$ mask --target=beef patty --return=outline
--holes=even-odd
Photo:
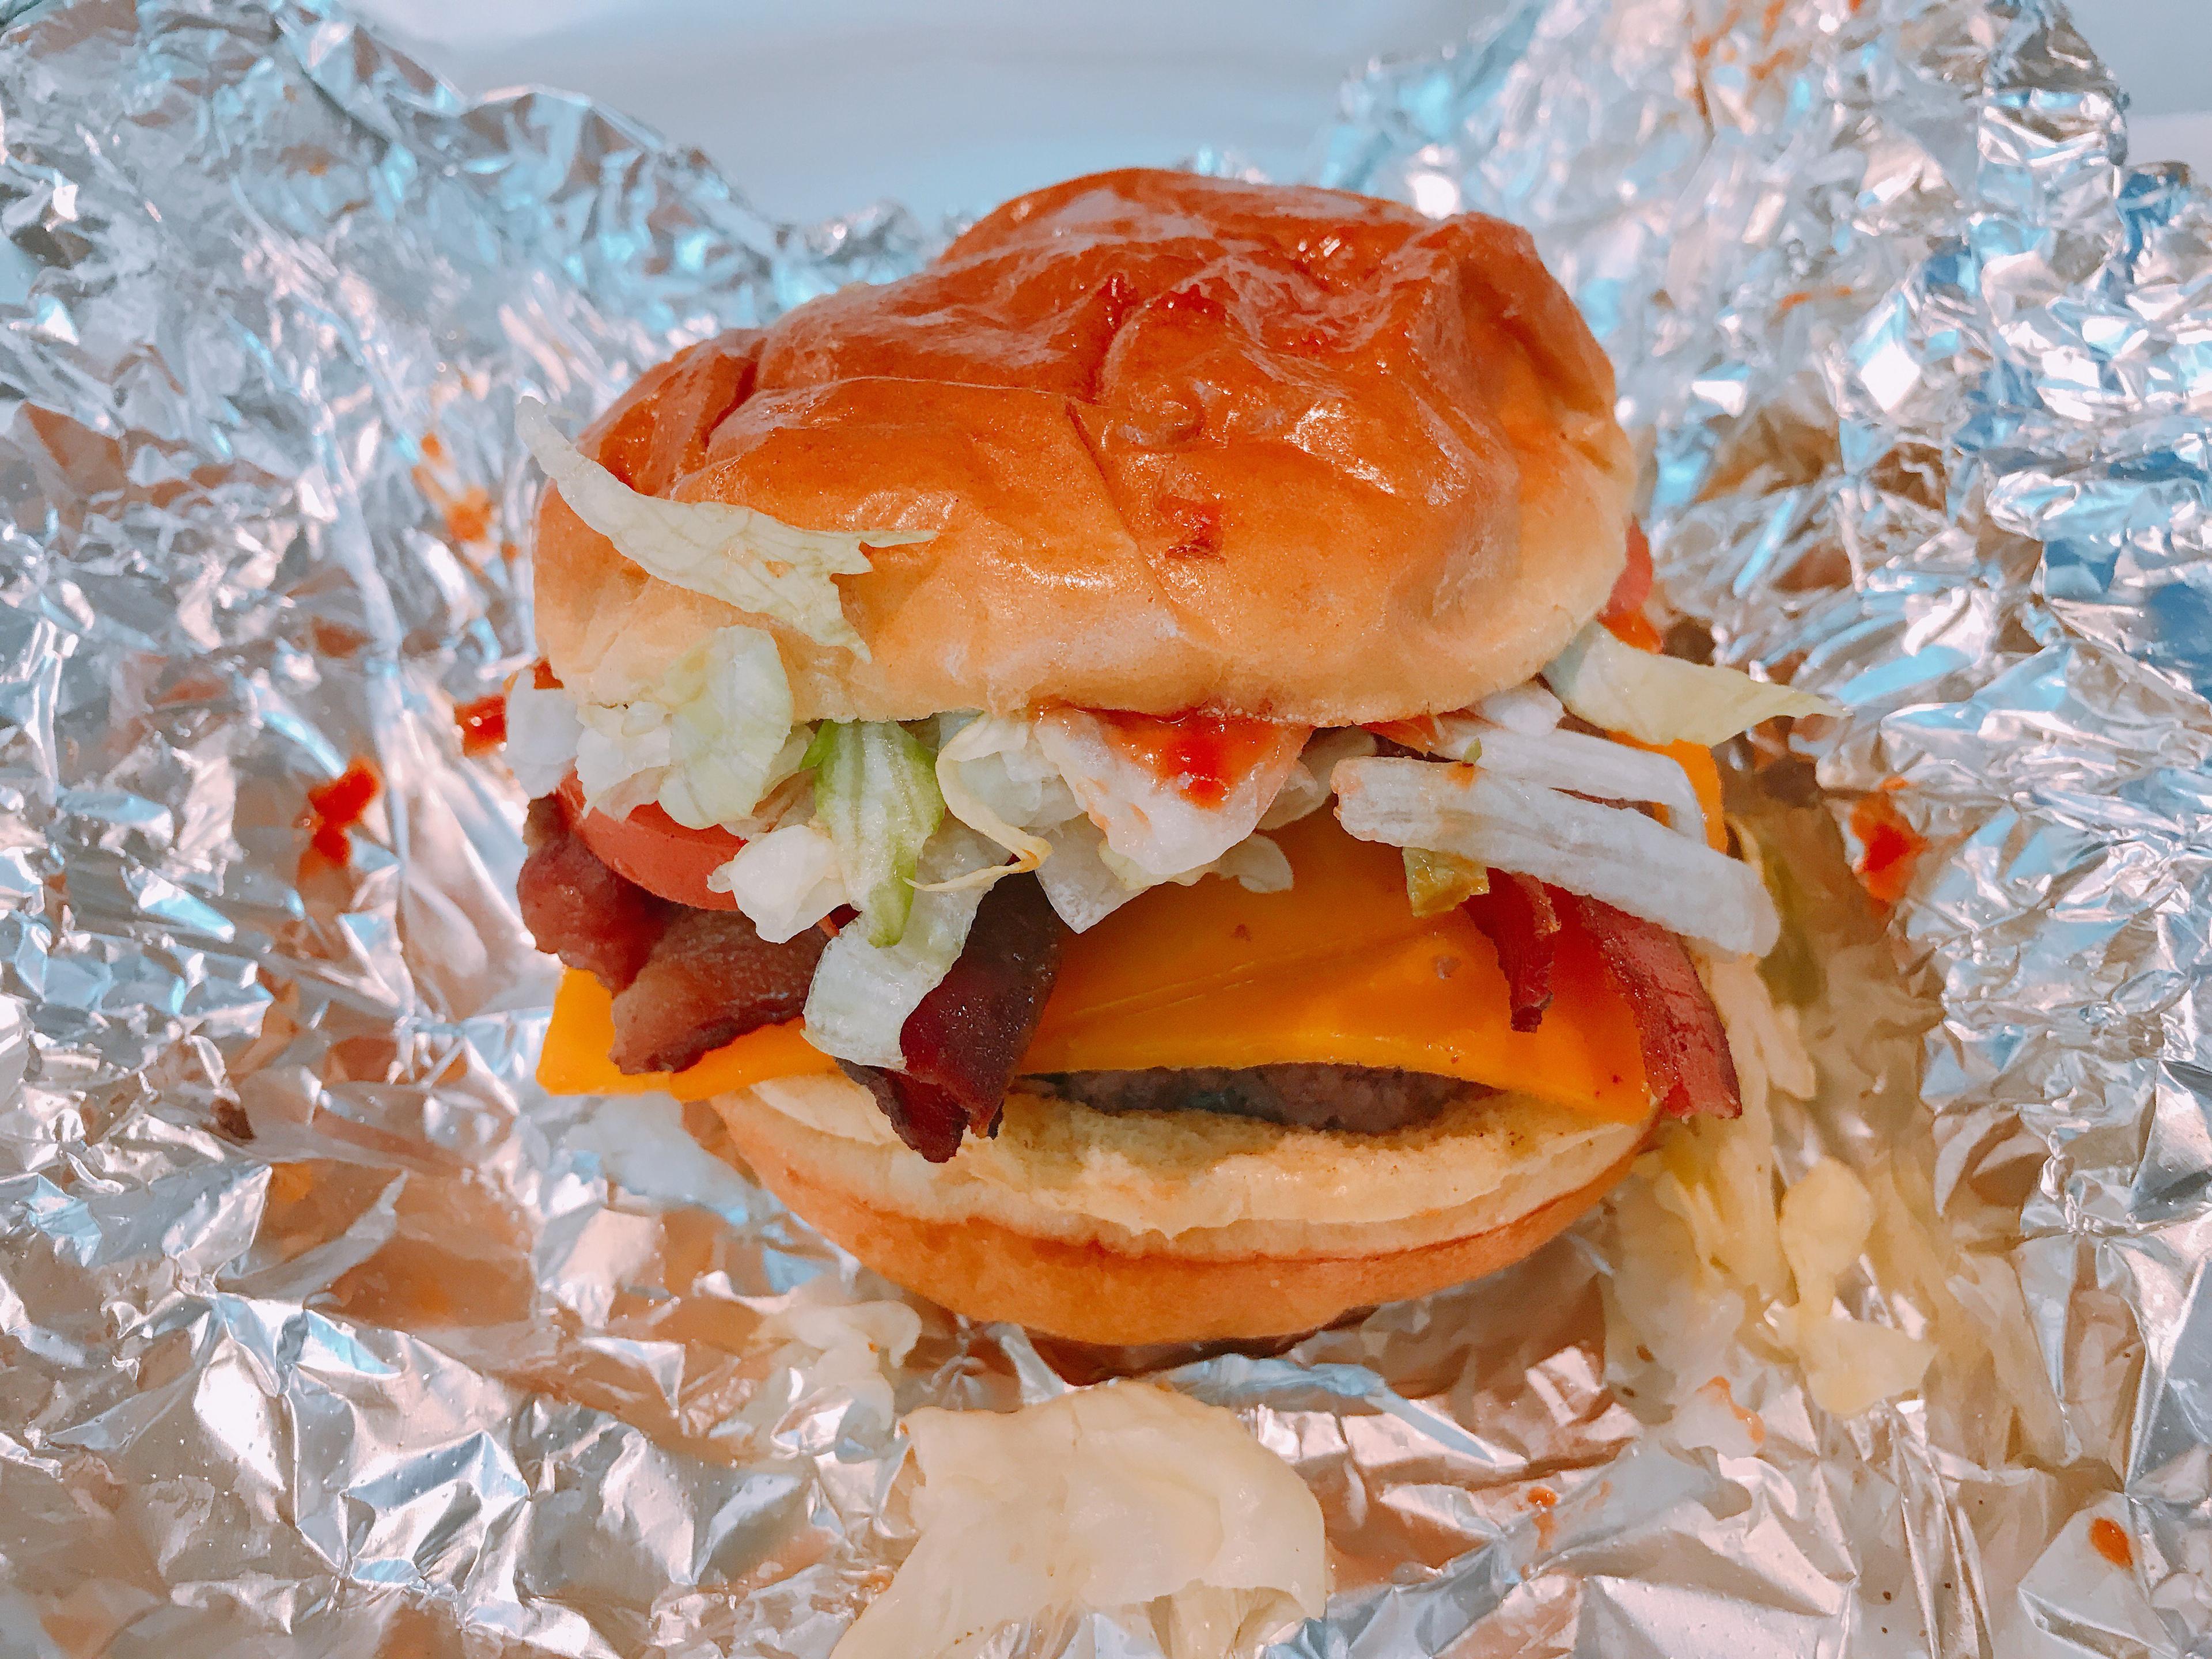
[[[1202,1067],[1080,1072],[1032,1075],[1024,1080],[1043,1092],[1108,1112],[1198,1109],[1249,1117],[1293,1127],[1382,1134],[1426,1121],[1463,1098],[1492,1091],[1462,1079],[1399,1069],[1318,1063],[1285,1063],[1244,1068]]]

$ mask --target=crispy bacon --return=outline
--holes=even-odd
[[[847,1077],[867,1089],[903,1143],[933,1164],[945,1163],[956,1154],[969,1126],[967,1108],[946,1091],[895,1072],[840,1059],[837,1063]]]
[[[763,941],[743,914],[678,908],[632,983],[614,999],[615,1039],[611,1058],[625,1074],[683,1070],[711,1051],[761,1027],[799,1018],[827,935],[809,928],[781,945]]]
[[[1552,999],[1552,971],[1562,914],[1585,932],[1595,945],[1608,980],[1627,1001],[1637,1026],[1650,1091],[1668,1115],[1736,1117],[1741,1110],[1738,1082],[1719,1017],[1680,939],[1655,925],[1597,901],[1545,885],[1526,877],[1493,871],[1490,891],[1468,902],[1467,911],[1493,944],[1508,984],[1512,1026],[1518,1032],[1536,1030]]]
[[[621,993],[636,978],[675,908],[609,869],[572,830],[568,812],[556,796],[532,801],[524,829],[528,852],[517,884],[520,915],[540,949],[558,957],[566,966],[593,974],[611,992]]]
[[[592,973],[614,993],[614,1063],[627,1074],[681,1069],[750,1030],[798,1017],[826,937],[811,930],[781,945],[763,942],[749,921],[736,912],[696,910],[658,898],[613,872],[572,830],[568,811],[556,796],[532,801],[525,830],[530,850],[517,887],[522,915],[538,945],[571,967]]]
[[[1051,992],[1066,932],[1033,877],[1017,877],[1000,881],[983,899],[962,954],[945,979],[925,997],[901,1029],[902,1072],[844,1064],[847,1073],[869,1088],[904,1142],[933,1164],[953,1158],[965,1133],[996,1134],[1006,1091]]]
[[[1742,1111],[1738,1079],[1720,1018],[1681,939],[1662,927],[1594,899],[1555,890],[1555,898],[1592,936],[1610,981],[1628,1001],[1637,1024],[1650,1090],[1665,1114],[1677,1118],[1703,1114],[1732,1119]]]
[[[1524,1033],[1537,1030],[1553,999],[1552,971],[1559,922],[1550,890],[1533,878],[1493,870],[1488,891],[1468,902],[1467,911],[1494,945],[1508,985],[1512,1029]]]

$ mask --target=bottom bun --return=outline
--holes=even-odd
[[[1427,1123],[1382,1136],[1298,1129],[1199,1111],[1113,1114],[1021,1092],[1010,1097],[1000,1135],[969,1142],[951,1163],[933,1166],[900,1143],[866,1091],[841,1079],[813,1077],[762,1085],[711,1103],[758,1179],[818,1231],[877,1272],[972,1319],[1012,1322],[1081,1343],[1116,1346],[1286,1336],[1321,1328],[1352,1309],[1425,1293],[1492,1272],[1528,1255],[1589,1209],[1625,1172],[1645,1141],[1650,1124],[1605,1121],[1522,1095],[1471,1095]]]

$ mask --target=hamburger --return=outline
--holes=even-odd
[[[1633,465],[1603,351],[1521,230],[1477,214],[1442,220],[1343,192],[1132,170],[1075,179],[1006,203],[905,280],[847,289],[679,352],[572,441],[531,403],[518,423],[549,479],[534,540],[538,671],[509,694],[510,757],[532,794],[519,899],[536,940],[566,965],[539,1074],[557,1092],[664,1091],[711,1104],[742,1160],[796,1212],[869,1267],[958,1312],[1105,1345],[1281,1335],[1485,1273],[1529,1253],[1596,1201],[1668,1119],[1740,1109],[1726,1035],[1701,975],[1717,957],[1770,950],[1778,925],[1759,872],[1730,852],[1711,744],[1819,699],[1656,650],[1649,556],[1631,515]]]

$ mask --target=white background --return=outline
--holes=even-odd
[[[1021,190],[1099,167],[1175,161],[1207,143],[1235,148],[1278,177],[1296,173],[1347,69],[1372,57],[1427,51],[1459,36],[1500,0],[355,0],[356,6],[467,92],[535,83],[584,91],[706,151],[756,205],[780,217],[810,220],[890,198],[932,217],[952,210],[980,210]],[[2077,0],[2075,19],[2133,97],[2132,157],[2185,160],[2212,179],[2212,0]]]

